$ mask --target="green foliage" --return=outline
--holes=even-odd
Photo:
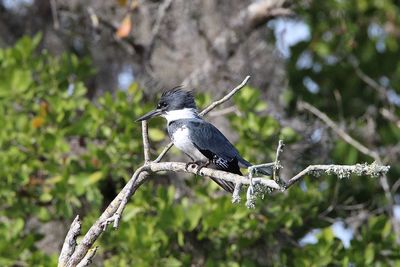
[[[0,247],[0,266],[9,266],[21,261],[33,266],[55,265],[56,255],[49,257],[37,249],[35,242],[42,238],[38,233],[27,230],[26,222],[29,217],[38,218],[42,222],[73,217],[79,208],[87,208],[100,210],[103,204],[103,192],[108,190],[108,184],[114,184],[116,188],[123,183],[123,178],[127,179],[131,171],[142,159],[140,154],[135,152],[141,150],[141,134],[139,126],[131,119],[144,111],[141,103],[142,93],[134,86],[126,93],[118,92],[114,97],[107,93],[92,104],[86,97],[87,89],[83,83],[84,79],[93,73],[90,63],[87,59],[78,59],[75,55],[64,54],[56,59],[43,50],[40,54],[33,53],[40,40],[40,34],[32,39],[24,37],[14,47],[0,50],[0,120],[2,127],[0,134],[0,145],[2,152],[0,156],[0,204],[0,235],[4,245]]]

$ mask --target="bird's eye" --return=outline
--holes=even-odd
[[[160,108],[158,109],[166,107],[168,105],[164,102],[160,102],[157,106],[157,108]]]

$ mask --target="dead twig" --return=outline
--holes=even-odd
[[[58,267],[61,267],[66,266],[69,259],[75,250],[76,244],[76,238],[80,235],[81,231],[81,222],[79,216],[80,215],[77,215],[71,224],[70,228],[68,232],[64,241],[60,255],[58,261]]]

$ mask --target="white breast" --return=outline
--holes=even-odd
[[[179,128],[174,132],[172,136],[172,140],[175,146],[186,154],[190,157],[195,161],[199,161],[206,162],[207,158],[194,146],[190,138],[189,131],[189,130],[186,126],[182,126],[184,127]]]

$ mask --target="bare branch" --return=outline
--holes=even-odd
[[[378,83],[372,78],[362,71],[356,58],[357,57],[352,57],[349,61],[355,71],[357,76],[366,84],[376,91],[379,95],[379,97],[387,102],[391,102],[388,99],[387,89],[383,86]]]
[[[172,149],[173,144],[171,141],[163,150],[159,155],[154,161],[155,162],[160,162],[162,159],[170,149],[171,147]]]
[[[186,168],[186,163],[174,162],[166,162],[156,163],[152,162],[144,168],[152,172],[168,171],[177,172],[183,172],[188,173],[197,174],[197,166],[194,168]],[[201,168],[199,175],[206,176],[221,179],[229,182],[238,183],[245,185],[249,185],[250,181],[247,177],[227,172],[209,168]],[[257,177],[252,179],[257,183],[261,184],[272,189],[280,189],[280,186],[273,180]]]
[[[142,121],[142,135],[143,141],[144,155],[144,159],[145,163],[149,162],[150,160],[150,147],[148,133],[148,125],[146,120]]]
[[[362,153],[366,155],[371,157],[376,160],[379,156],[377,152],[371,150],[363,145],[359,142],[353,138],[342,129],[332,120],[324,113],[319,110],[307,102],[299,101],[298,104],[298,108],[301,110],[306,110],[310,112],[320,119],[326,124],[347,143],[354,147]]]
[[[61,27],[60,26],[59,18],[57,9],[57,7],[58,9],[56,0],[50,0],[51,12],[52,13],[53,25],[54,29],[57,30]]]
[[[73,253],[75,249],[77,243],[76,240],[79,235],[80,235],[81,231],[81,222],[78,214],[73,221],[68,232],[64,241],[60,255],[58,261],[58,267],[62,267],[66,265],[69,259]]]
[[[127,189],[124,194],[121,202],[117,210],[113,216],[105,222],[106,224],[110,221],[114,221],[113,226],[114,228],[118,228],[119,224],[123,211],[127,204],[130,198],[134,192],[133,189],[137,179],[141,180],[145,180],[148,176],[148,172],[137,172],[138,176],[133,179],[132,186],[128,188]]]
[[[276,151],[276,155],[274,163],[273,174],[272,176],[273,180],[278,182],[279,184],[280,182],[279,171],[282,167],[280,164],[279,157],[281,152],[283,152],[283,150],[284,144],[282,140],[279,140],[277,149]]]
[[[236,106],[231,106],[218,110],[213,111],[208,114],[211,117],[216,117],[226,115],[232,113],[234,113],[240,116],[241,114],[239,110],[238,110]]]
[[[226,102],[227,101],[235,94],[241,89],[245,86],[250,78],[250,76],[246,76],[246,77],[242,82],[241,84],[240,84],[236,87],[228,94],[219,100],[214,102],[211,104],[201,112],[200,113],[201,116],[204,116],[216,107]]]
[[[104,230],[104,225],[107,220],[115,215],[116,212],[124,198],[125,195],[129,188],[130,195],[136,191],[139,186],[145,182],[147,176],[140,176],[139,174],[143,171],[142,168],[138,168],[129,181],[117,196],[108,206],[97,221],[90,228],[81,241],[68,261],[66,266],[71,267],[75,266],[86,256],[87,252],[93,245],[100,235]]]
[[[82,260],[77,266],[78,267],[84,267],[89,266],[92,262],[93,256],[94,258],[96,251],[97,253],[98,246],[97,246],[92,249],[89,250],[86,255]]]
[[[393,123],[399,128],[400,128],[400,118],[397,116],[396,116],[394,112],[390,111],[390,110],[385,108],[381,108],[380,111],[381,115],[386,119]]]
[[[251,4],[244,10],[242,15],[247,18],[246,22],[250,25],[248,26],[255,28],[272,18],[282,16],[292,16],[294,13],[289,9],[284,7],[287,2],[286,0],[266,0],[262,1],[257,1]]]
[[[384,166],[380,165],[375,162],[369,165],[367,164],[345,165],[311,165],[296,175],[287,182],[286,188],[288,188],[300,180],[304,176],[311,173],[315,176],[319,176],[324,172],[329,175],[334,174],[341,178],[349,178],[352,174],[360,176],[364,175],[369,176],[377,177],[383,175],[389,171],[390,166]]]

